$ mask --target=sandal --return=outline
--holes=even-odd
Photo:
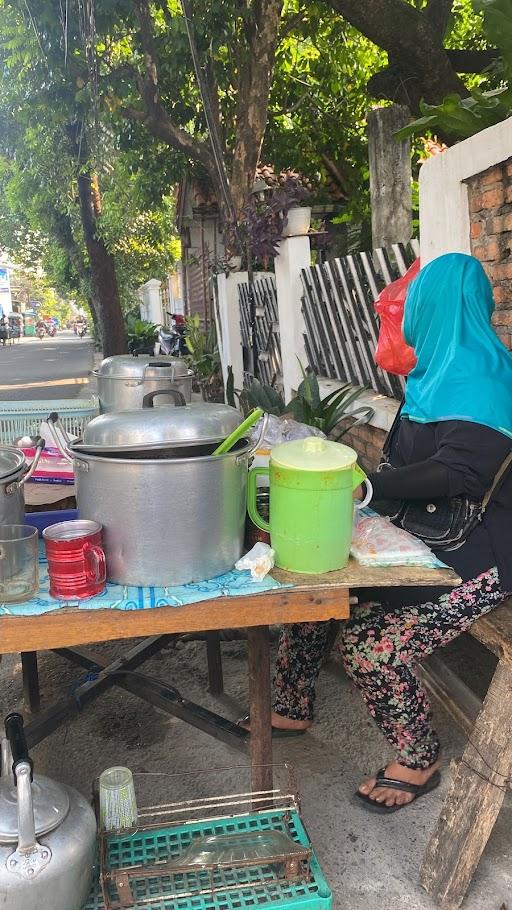
[[[283,729],[272,726],[272,738],[285,738],[296,737],[305,734],[309,728],[303,729]],[[244,726],[250,724],[250,715],[246,714],[237,721],[237,726]],[[249,734],[250,730],[247,731]]]
[[[374,789],[381,787],[387,787],[409,793],[414,794],[414,799],[403,805],[399,805],[387,806],[370,798],[370,794],[364,794],[358,791],[356,792],[355,796],[363,802],[367,810],[380,814],[389,814],[404,808],[412,804],[418,798],[427,794],[435,789],[439,786],[441,779],[441,774],[437,769],[424,785],[417,785],[408,782],[386,777],[385,773],[385,769],[380,769],[377,774]]]

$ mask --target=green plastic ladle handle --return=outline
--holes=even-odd
[[[245,435],[247,431],[263,417],[263,410],[260,408],[255,408],[247,417],[213,452],[213,456],[218,456],[223,455],[230,451],[236,443]]]
[[[270,525],[259,513],[257,507],[257,477],[262,476],[269,477],[269,467],[262,467],[260,468],[252,468],[249,473],[248,479],[247,496],[247,508],[249,516],[253,524],[261,530],[270,532]]]

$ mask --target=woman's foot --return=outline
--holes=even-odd
[[[296,720],[280,715],[273,711],[271,713],[271,721],[273,729],[281,730],[296,731],[298,732],[308,730],[312,725],[312,720]],[[245,730],[250,730],[250,721],[241,720],[240,724]]]
[[[407,805],[415,799],[414,794],[387,787],[376,787],[376,778],[372,777],[364,782],[359,788],[359,792],[379,804],[389,807]],[[439,768],[441,763],[439,760],[425,770],[416,770],[410,769],[394,761],[387,765],[384,776],[423,787]]]

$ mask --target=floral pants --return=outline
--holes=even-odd
[[[395,609],[385,605],[369,605],[356,608],[352,617],[343,627],[338,643],[348,675],[360,690],[371,715],[396,752],[397,761],[412,769],[425,769],[437,760],[440,749],[439,739],[432,725],[432,714],[426,693],[414,672],[414,665],[467,630],[474,621],[492,610],[507,596],[501,589],[498,573],[495,567],[477,578],[464,583],[449,593],[440,596],[436,602]],[[326,650],[329,623],[307,623],[283,627],[280,638],[274,683],[275,689],[274,711],[295,720],[312,718],[316,682]]]

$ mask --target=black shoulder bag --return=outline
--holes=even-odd
[[[395,504],[391,518],[395,524],[424,541],[431,549],[451,551],[460,548],[483,517],[490,501],[501,485],[508,469],[512,464],[512,450],[500,467],[491,486],[481,501],[475,501],[466,496],[439,499],[432,501],[410,500]],[[394,435],[398,427],[403,404],[403,400],[383,447],[384,460],[378,470],[394,469],[388,460]]]

